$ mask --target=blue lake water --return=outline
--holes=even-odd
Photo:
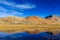
[[[0,40],[60,40],[60,34],[53,35],[49,33],[45,32],[43,32],[36,34],[30,34],[26,32],[17,33],[11,34],[6,33],[4,32],[0,32]]]

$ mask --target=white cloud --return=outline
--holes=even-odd
[[[1,7],[0,7],[0,17],[3,17],[12,16],[14,15],[10,15],[6,13],[8,12],[5,8]]]
[[[23,4],[19,5],[16,5],[17,8],[28,9],[35,8],[35,5]]]
[[[8,10],[4,9],[6,8],[0,7],[0,12],[4,12],[5,11],[6,12]]]
[[[14,5],[12,4],[9,2],[7,2],[7,0],[0,0],[0,3],[7,5]]]
[[[12,9],[11,10],[7,9],[6,9],[0,5],[0,17],[4,17],[11,16],[16,16],[18,14],[19,15],[23,15],[24,13],[23,12],[19,12],[15,10],[16,9],[24,10],[27,9],[31,9],[37,7],[35,5],[31,5],[27,3],[25,4],[17,4],[13,2],[9,2],[6,0],[0,0],[0,4],[6,5],[12,7]],[[13,9],[14,7],[15,9]]]
[[[12,16],[14,15],[10,15],[4,12],[0,12],[0,17],[5,17]]]
[[[0,7],[0,17],[4,17],[11,16],[15,16],[16,14],[23,15],[23,13],[12,10],[12,11],[6,9],[2,7]]]
[[[15,11],[13,10],[12,10],[8,13],[13,15],[17,14],[22,15],[25,13]]]
[[[34,5],[30,5],[29,3],[25,4],[17,4],[13,2],[8,2],[5,0],[0,0],[0,3],[7,5],[14,7],[21,9],[31,9],[37,7]]]

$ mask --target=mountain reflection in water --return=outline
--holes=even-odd
[[[24,32],[19,33],[9,34],[4,32],[0,32],[0,40],[60,40],[60,34],[52,35],[51,34],[47,32],[43,32],[36,34],[31,34]]]

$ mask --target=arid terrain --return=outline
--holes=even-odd
[[[33,34],[35,34],[41,32],[51,32],[55,34],[60,33],[60,17],[59,16],[51,15],[50,16],[46,16],[48,17],[43,18],[36,16],[31,16],[24,18],[16,17],[12,16],[10,17],[0,18],[0,32],[6,32],[10,33],[21,32],[27,32]]]

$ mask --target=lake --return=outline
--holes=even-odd
[[[42,32],[37,34],[30,34],[26,32],[23,32],[10,34],[4,32],[0,32],[0,40],[60,40],[60,34],[58,34],[54,35],[46,32]]]

